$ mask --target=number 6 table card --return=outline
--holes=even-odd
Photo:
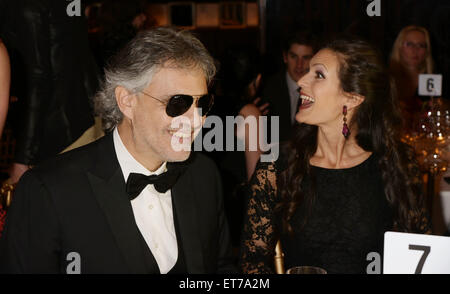
[[[438,74],[420,74],[419,77],[419,83],[418,88],[419,95],[424,96],[441,96],[442,92],[442,75]]]
[[[391,232],[386,232],[384,239],[384,250],[383,273],[386,274],[450,274],[450,237],[446,237],[429,235]]]

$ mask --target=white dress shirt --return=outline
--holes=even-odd
[[[286,79],[290,98],[291,122],[293,125],[295,118],[295,116],[298,110],[298,106],[299,98],[300,95],[298,90],[299,88],[296,81],[294,81],[291,77],[287,71],[286,74]]]
[[[148,185],[136,198],[131,201],[132,208],[136,223],[140,231],[152,253],[155,258],[161,273],[164,274],[168,273],[176,263],[178,256],[178,249],[173,215],[171,195],[171,189],[164,193],[160,193],[156,191],[153,185]],[[166,171],[166,163],[164,163],[154,172],[150,172],[129,153],[122,141],[116,127],[113,133],[115,151],[126,183],[128,177],[131,172],[140,173],[146,175],[157,175]]]

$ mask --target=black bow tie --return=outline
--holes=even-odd
[[[130,173],[127,180],[126,185],[126,192],[128,193],[130,200],[135,199],[142,191],[147,185],[154,185],[155,190],[161,193],[165,193],[174,186],[179,177],[183,174],[186,169],[188,164],[191,161],[192,155],[189,159],[183,162],[167,163],[167,171],[159,175],[151,175],[147,176],[142,174],[136,173]]]

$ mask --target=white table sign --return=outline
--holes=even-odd
[[[384,249],[383,272],[385,274],[450,274],[450,237],[435,236],[431,235],[415,234],[392,232],[386,232],[384,238]]]
[[[419,95],[422,96],[433,96],[437,97],[442,95],[442,75],[438,74],[420,74],[419,77]]]

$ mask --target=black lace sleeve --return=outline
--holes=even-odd
[[[240,262],[241,270],[246,274],[254,274],[259,273],[264,274],[269,273],[273,273],[273,265],[274,249],[276,244],[275,229],[275,215],[274,211],[276,202],[276,170],[275,163],[265,163],[259,162],[256,167],[255,171],[252,178],[249,183],[247,198],[247,211],[244,220],[244,226],[241,240],[240,257]]]

